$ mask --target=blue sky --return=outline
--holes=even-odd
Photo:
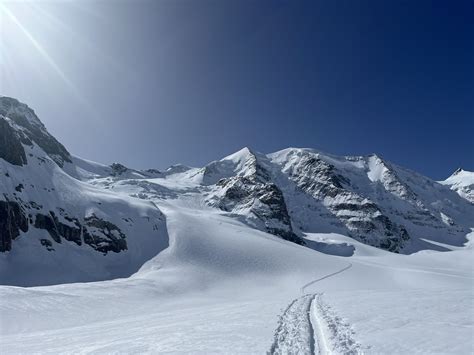
[[[135,168],[163,168],[176,162],[199,166],[247,146],[264,153],[288,147],[310,147],[340,155],[377,153],[391,161],[437,179],[446,177],[459,166],[474,171],[473,133],[474,129],[474,1],[242,1],[141,0],[136,1],[105,1],[10,3],[1,11],[0,56],[0,94],[16,97],[33,107],[49,130],[76,155],[106,163],[118,161]]]

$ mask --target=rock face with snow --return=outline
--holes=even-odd
[[[7,282],[12,278],[11,271],[16,268],[32,275],[31,281],[46,284],[55,281],[45,274],[43,280],[33,277],[36,268],[47,270],[56,269],[63,270],[65,281],[89,281],[129,275],[137,270],[144,262],[167,246],[167,236],[164,217],[154,204],[106,193],[69,175],[66,171],[75,171],[80,168],[74,164],[72,156],[47,130],[30,108],[14,99],[0,96],[0,280]]]
[[[98,280],[129,275],[168,245],[165,219],[156,202],[179,198],[212,213],[223,215],[254,228],[291,242],[311,246],[305,239],[307,233],[340,233],[366,244],[397,253],[411,253],[425,249],[446,250],[445,245],[462,246],[474,220],[473,189],[472,173],[460,171],[441,183],[390,163],[376,155],[339,157],[308,149],[291,148],[265,155],[246,148],[198,169],[176,164],[164,171],[131,169],[119,163],[106,166],[72,156],[47,130],[30,108],[14,99],[0,96],[0,282],[13,284],[12,269],[31,274],[31,283],[37,282],[38,275],[31,270],[47,275],[56,275],[39,283]],[[27,277],[21,284],[30,284]]]
[[[296,187],[311,197],[316,203],[321,205],[337,220],[336,224],[345,227],[353,237],[365,243],[392,251],[399,251],[410,237],[404,227],[393,222],[371,198],[361,193],[361,189],[354,185],[347,173],[338,169],[335,164],[331,164],[329,160],[316,153],[302,150],[289,150],[285,156],[285,160],[281,165],[283,173],[287,175],[289,179],[295,183]],[[388,186],[397,185],[388,173],[388,179],[384,179]],[[275,154],[275,160],[279,162],[279,157]],[[356,162],[361,160],[354,158]]]
[[[291,148],[265,156],[252,152],[246,148],[228,157],[212,163],[200,170],[202,184],[213,187],[206,200],[212,205],[242,217],[248,224],[277,235],[288,232],[301,238],[307,232],[334,232],[348,235],[361,242],[394,252],[409,253],[428,248],[440,248],[424,240],[442,243],[461,245],[474,219],[474,211],[472,207],[445,187],[425,177],[389,163],[375,155],[360,157],[336,157],[308,149]],[[304,244],[304,240],[293,238],[288,239]],[[276,224],[281,227],[271,230]]]
[[[213,162],[201,170],[202,180],[206,185],[214,185],[214,190],[207,200],[210,205],[215,206],[224,211],[230,212],[245,219],[248,224],[262,230],[299,244],[304,244],[303,239],[294,233],[283,193],[273,181],[266,157],[251,152],[248,148],[244,149],[220,161]]]
[[[13,151],[16,158],[14,164],[21,165],[26,162],[24,158],[24,152],[18,144],[19,140],[23,144],[30,147],[35,144],[41,148],[52,160],[62,167],[65,162],[71,162],[71,157],[69,153],[62,144],[57,141],[54,137],[49,134],[44,126],[31,108],[15,99],[6,97],[0,97],[0,116],[2,119],[2,128],[5,129],[5,135],[9,135],[10,142],[15,146]],[[4,141],[2,145],[2,151],[6,150],[5,144],[9,142]],[[5,121],[10,121],[11,128],[7,127]]]

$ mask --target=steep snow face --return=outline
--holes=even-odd
[[[448,186],[453,190],[457,192],[460,196],[472,203],[474,203],[474,172],[467,171],[460,168],[454,172],[450,177],[443,181],[441,181],[438,183]]]
[[[203,185],[211,185],[216,184],[219,180],[229,178],[234,176],[245,177],[256,174],[257,165],[256,156],[247,148],[243,148],[243,149],[220,160],[212,162],[196,172],[196,176]]]
[[[382,184],[385,190],[406,201],[416,202],[416,196],[410,188],[400,180],[394,168],[389,164],[376,155],[372,155],[366,159],[366,163],[368,170],[367,175],[372,182],[378,182]]]

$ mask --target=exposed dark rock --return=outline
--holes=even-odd
[[[269,173],[258,163],[255,157],[247,161],[248,168],[251,173],[249,176],[236,176],[229,178],[220,180],[215,184],[224,190],[224,193],[218,202],[211,202],[221,209],[225,211],[231,212],[242,207],[249,207],[254,216],[263,224],[266,231],[282,238],[304,246],[304,240],[294,233],[283,194],[279,188],[275,184],[270,181]],[[254,204],[257,200],[260,204]]]
[[[290,179],[296,183],[297,187],[320,203],[347,228],[352,237],[362,242],[391,251],[397,252],[402,249],[409,237],[405,227],[394,224],[390,219],[379,207],[376,203],[356,193],[349,179],[343,176],[336,167],[312,153],[306,153],[299,156],[295,163],[288,172]],[[391,167],[386,164],[387,168],[385,175],[385,188],[403,197],[416,199],[415,195],[408,187],[401,183],[395,173],[388,169]]]
[[[33,110],[26,105],[13,98],[5,97],[0,97],[0,116],[8,117],[10,119],[16,124],[23,128],[19,138],[23,144],[30,145],[34,142],[44,150],[61,168],[65,162],[71,162],[71,158],[69,153],[63,145],[56,140],[53,136],[49,134],[44,126],[38,118]],[[3,132],[3,127],[0,125],[0,131]],[[15,164],[19,166],[23,164]]]
[[[12,241],[20,235],[20,231],[27,232],[28,230],[28,220],[23,211],[19,203],[10,201],[0,201],[0,252],[10,251],[12,247]]]
[[[15,187],[15,190],[19,192],[23,191],[21,190],[24,189],[24,185],[20,183],[20,184]]]
[[[84,242],[92,247],[96,250],[105,254],[110,251],[117,253],[127,249],[126,236],[117,226],[112,223],[99,218],[93,215],[85,219],[85,225],[88,227],[83,229],[83,234]]]
[[[24,148],[20,140],[18,135],[15,131],[5,119],[0,115],[0,158],[5,160],[11,164],[21,166],[27,163],[27,160]]]
[[[68,241],[72,241],[78,245],[82,245],[82,237],[85,244],[89,245],[96,250],[105,254],[110,251],[119,252],[127,249],[126,236],[116,225],[112,223],[99,218],[94,215],[84,219],[84,223],[82,226],[78,219],[65,215],[64,218],[76,226],[71,226],[60,222],[54,212],[50,211],[49,215],[37,214],[34,226],[37,228],[47,230],[53,240],[58,243],[61,243],[63,238]]]
[[[46,239],[40,239],[40,241],[41,245],[45,246],[48,251],[53,251],[55,250],[52,245],[52,242],[50,240]]]
[[[112,168],[112,172],[111,175],[114,176],[118,176],[122,174],[128,170],[128,168],[123,165],[119,163],[113,163],[110,167]]]
[[[164,174],[160,171],[156,169],[148,169],[144,171],[146,172],[145,173],[153,175],[160,175]]]
[[[36,217],[34,227],[47,230],[50,235],[56,243],[61,243],[61,237],[69,241],[73,241],[78,245],[82,245],[81,236],[81,228],[79,222],[75,219],[76,227],[73,227],[60,222],[54,212],[50,211],[50,215],[37,214]]]
[[[31,208],[33,208],[37,210],[41,210],[43,207],[43,206],[33,201],[29,201],[28,204]]]

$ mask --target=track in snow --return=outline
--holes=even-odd
[[[274,340],[269,353],[281,355],[286,354],[314,354],[314,345],[312,324],[310,320],[310,309],[313,298],[313,295],[305,295],[294,300],[287,308],[280,317],[279,325],[275,333]]]
[[[314,331],[315,349],[314,354],[324,355],[335,354],[363,354],[362,349],[360,344],[353,339],[354,332],[349,323],[346,322],[333,311],[330,306],[323,302],[321,294],[316,294],[311,304],[310,319]]]
[[[347,266],[335,272],[324,276],[320,278],[314,280],[306,284],[301,287],[301,293],[304,294],[306,288],[318,282],[328,278],[332,277],[345,271],[351,268],[352,267],[352,263],[349,263]]]
[[[360,345],[352,338],[353,332],[349,324],[345,322],[333,312],[331,308],[323,302],[320,293],[312,294],[304,294],[306,288],[317,282],[336,275],[345,271],[353,266],[350,264],[342,269],[310,282],[301,287],[301,291],[304,295],[292,301],[280,317],[269,354],[318,354],[322,355],[338,353],[343,354],[358,354],[362,353]]]

